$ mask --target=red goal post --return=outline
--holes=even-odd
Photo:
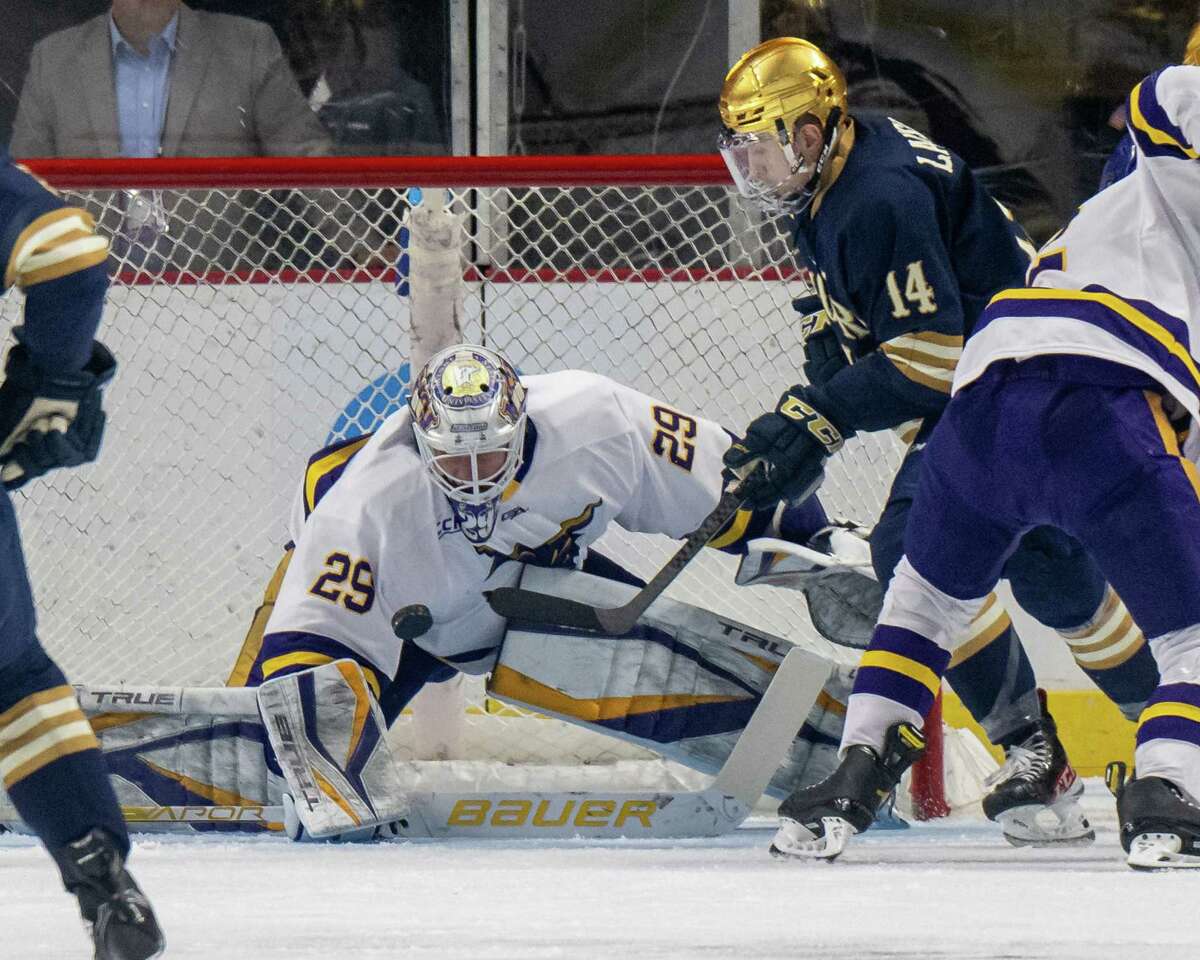
[[[402,293],[403,216],[416,195],[439,191],[463,222],[464,335],[506,350],[526,373],[575,367],[595,370],[739,429],[801,375],[802,347],[790,300],[807,289],[785,221],[760,218],[740,205],[717,155],[582,157],[232,158],[29,160],[28,169],[90,210],[113,240],[114,284],[102,334],[123,364],[110,392],[111,428],[101,462],[37,488],[21,504],[45,639],[70,674],[82,680],[212,684],[223,681],[283,544],[288,506],[307,456],[332,437],[363,428],[393,404],[410,343]],[[682,578],[675,593],[801,643],[820,645],[797,594],[763,588],[733,588],[731,559],[708,555]],[[831,465],[822,497],[831,511],[869,524],[878,515],[903,447],[889,433],[853,439]],[[639,574],[651,574],[672,548],[664,539],[613,532],[601,544]],[[75,500],[83,487],[95,519],[82,521]],[[521,759],[540,761],[532,746]]]

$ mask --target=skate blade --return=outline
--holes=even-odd
[[[1200,856],[1181,853],[1182,843],[1177,835],[1169,833],[1143,833],[1133,838],[1126,862],[1132,869],[1146,871],[1159,871],[1200,868]]]
[[[847,821],[836,817],[823,817],[820,833],[815,833],[795,820],[781,817],[781,824],[769,849],[770,855],[782,859],[815,859],[831,861],[841,854],[855,830]]]
[[[1095,832],[1083,812],[1082,807],[1069,795],[1051,806],[1029,805],[1012,808],[997,815],[996,820],[1000,825],[1005,840],[1014,847],[1083,846],[1091,844],[1095,839]]]

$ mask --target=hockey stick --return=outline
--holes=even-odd
[[[747,725],[712,783],[703,790],[674,792],[657,789],[632,792],[595,793],[587,791],[465,793],[421,792],[409,794],[410,811],[405,820],[390,826],[385,835],[410,838],[497,837],[508,839],[637,838],[668,839],[724,835],[738,827],[765,791],[828,677],[829,664],[821,655],[795,647],[787,653]]]
[[[762,483],[764,475],[761,465],[746,478],[726,489],[716,506],[700,526],[688,535],[678,550],[644,587],[627,604],[612,608],[597,607],[569,599],[514,587],[502,587],[484,593],[493,611],[506,619],[567,627],[618,636],[628,633],[652,602],[657,599],[707,543],[735,514],[751,491]]]

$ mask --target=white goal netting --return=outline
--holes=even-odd
[[[340,186],[246,189],[220,186],[215,166],[198,185],[146,191],[135,176],[122,187],[69,190],[113,238],[113,285],[100,336],[118,356],[120,369],[107,394],[109,429],[99,463],[32,483],[16,497],[39,609],[41,637],[70,676],[82,682],[223,683],[286,538],[285,517],[308,456],[333,438],[368,429],[398,403],[409,370],[408,303],[396,276],[403,214],[416,193],[404,187],[369,187],[352,178]],[[800,376],[801,347],[791,299],[805,290],[783,224],[749,218],[715,173],[708,185],[497,187],[444,161],[443,172],[455,185],[424,189],[426,198],[448,196],[462,218],[467,337],[503,349],[525,373],[581,368],[600,372],[738,431]],[[707,552],[670,592],[793,640],[817,642],[797,593],[733,587],[734,559]],[[890,434],[854,440],[832,466],[822,496],[831,511],[870,523],[881,506],[901,448]],[[491,752],[503,740],[515,759],[542,761],[555,749],[588,760],[586,748],[515,730],[516,721],[479,713]],[[599,547],[643,576],[651,574],[675,546],[667,540],[612,532]],[[20,321],[20,298],[3,302],[7,326]]]

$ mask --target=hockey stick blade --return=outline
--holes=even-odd
[[[576,601],[540,592],[511,587],[501,587],[485,593],[486,600],[497,614],[509,620],[521,620],[539,624],[548,624],[595,632],[608,632],[599,615],[609,611]],[[617,611],[623,608],[613,608]]]
[[[518,588],[498,588],[484,594],[494,611],[504,618],[591,631],[617,636],[628,634],[648,607],[677,577],[686,566],[725,524],[734,516],[752,486],[762,482],[762,467],[748,477],[727,489],[713,510],[697,529],[688,535],[678,550],[645,586],[626,605],[610,608],[590,606],[577,601]]]

